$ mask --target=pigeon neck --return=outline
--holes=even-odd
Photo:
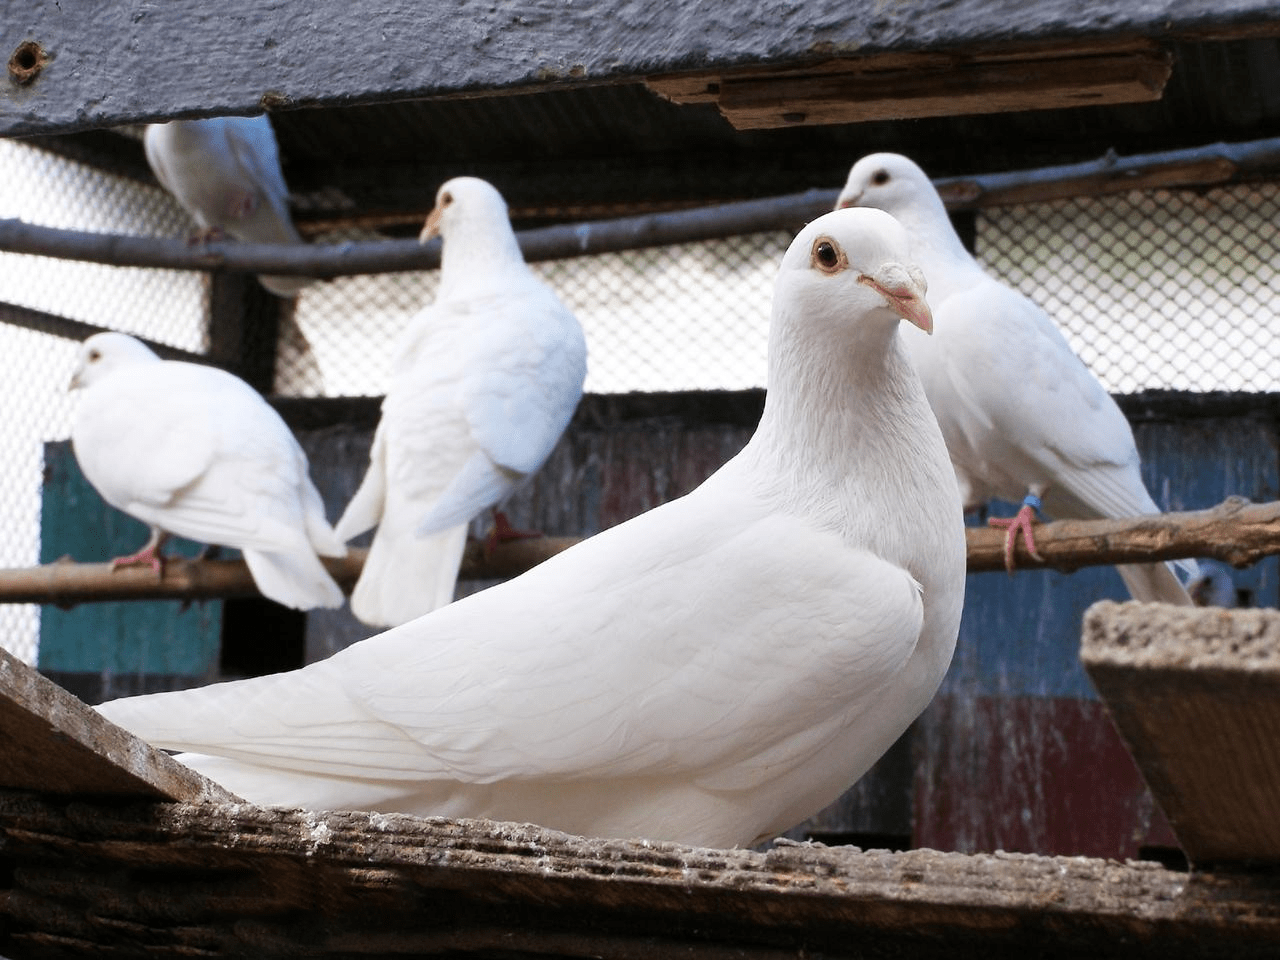
[[[898,319],[887,312],[860,320],[856,337],[840,336],[838,331],[786,331],[787,324],[775,322],[770,345],[769,385],[761,423],[753,442],[759,455],[775,460],[772,465],[794,489],[842,489],[847,485],[853,464],[862,464],[864,474],[882,464],[888,477],[914,456],[898,438],[912,435],[930,417],[921,386],[912,371],[898,337]]]
[[[509,283],[514,271],[522,273],[528,270],[516,238],[506,221],[501,224],[460,222],[452,229],[443,243],[441,255],[441,281],[440,296],[444,298],[461,294],[472,295],[503,287]]]

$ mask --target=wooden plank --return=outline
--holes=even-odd
[[[1157,958],[1274,956],[1280,940],[1280,913],[1274,876],[1193,876],[1145,863],[1009,854],[964,855],[917,849],[900,853],[786,844],[768,851],[713,850],[639,841],[585,839],[519,824],[352,813],[313,813],[210,804],[93,805],[0,793],[0,824],[9,888],[0,899],[0,949],[6,956],[410,956],[667,958],[902,957],[955,960],[996,956]]]
[[[104,719],[89,707],[4,650],[0,648],[0,740],[3,744],[3,760],[0,764],[0,787],[60,795],[99,796],[148,799],[236,801],[232,794]]]
[[[945,65],[918,65],[890,71],[877,70],[873,59],[870,64],[849,60],[847,70],[807,76],[722,78],[716,103],[722,113],[738,130],[979,114],[1141,102],[1159,99],[1173,67],[1170,56],[1160,51],[1133,51],[1112,55],[968,62],[967,58]]]
[[[0,136],[65,132],[182,116],[521,92],[571,84],[613,83],[662,75],[808,63],[833,55],[1004,49],[1077,45],[1096,36],[1155,37],[1170,40],[1275,34],[1280,27],[1268,0],[1098,0],[1087,5],[1061,0],[1020,5],[1016,10],[984,0],[914,0],[851,9],[845,0],[810,0],[800,12],[790,0],[688,3],[673,11],[665,5],[618,0],[574,4],[529,0],[459,0],[446,15],[426,18],[416,5],[381,4],[374,18],[364,6],[340,0],[264,4],[248,0],[225,0],[215,6],[195,0],[173,0],[138,11],[127,5],[77,0],[6,0],[0,4],[0,49],[7,60],[25,43],[39,44],[38,72],[0,84]]]
[[[1137,764],[1191,861],[1198,865],[1280,863],[1280,698],[1280,612],[1273,610],[1187,609],[1129,603],[1102,602],[1092,606],[1085,617],[1081,658]]]

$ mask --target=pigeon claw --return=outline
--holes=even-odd
[[[545,536],[541,531],[521,530],[513,527],[503,511],[494,510],[494,523],[485,540],[483,550],[483,554],[487,562],[492,559],[493,552],[500,543],[514,540],[538,538]]]
[[[996,527],[1007,528],[1004,550],[1005,567],[1008,573],[1013,574],[1015,567],[1015,552],[1018,535],[1021,533],[1027,553],[1037,561],[1044,563],[1044,558],[1038,553],[1035,543],[1033,531],[1034,511],[1030,505],[1024,504],[1013,518],[988,518],[988,525]]]
[[[109,564],[113,572],[121,567],[140,566],[149,566],[156,573],[158,580],[163,578],[164,557],[157,546],[149,544],[140,550],[132,554],[112,559]]]

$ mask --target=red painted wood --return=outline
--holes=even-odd
[[[1142,847],[1177,847],[1176,840],[1099,701],[1056,698],[939,695],[919,723],[916,742],[915,845],[943,850],[974,852],[997,850],[1120,858],[1137,857]]]

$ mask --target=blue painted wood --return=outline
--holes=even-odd
[[[78,673],[173,675],[205,678],[217,670],[223,602],[215,601],[184,605],[179,601],[86,603],[71,609],[42,606],[38,666],[43,671]],[[67,555],[80,562],[100,562],[132,552],[147,542],[148,527],[106,504],[82,475],[68,441],[46,443],[41,526],[41,563],[49,563]],[[202,545],[178,539],[169,542],[166,551],[193,556]]]
[[[1077,656],[1083,612],[1099,599],[1128,599],[1127,591],[1114,568],[1091,567],[1068,574],[1044,571],[974,574],[968,578],[965,609],[955,658],[942,690],[948,694],[1097,698]],[[1243,418],[1213,418],[1175,423],[1159,422],[1137,424],[1135,434],[1143,460],[1144,479],[1158,504],[1165,510],[1191,510],[1213,506],[1232,494],[1259,501],[1276,499],[1280,481],[1275,431],[1266,421]],[[1280,559],[1273,557],[1257,565],[1230,573],[1238,588],[1247,592],[1253,606],[1280,606],[1277,582]],[[1015,507],[996,501],[991,506],[991,515],[1010,516]],[[985,517],[970,516],[969,524],[985,523]]]

